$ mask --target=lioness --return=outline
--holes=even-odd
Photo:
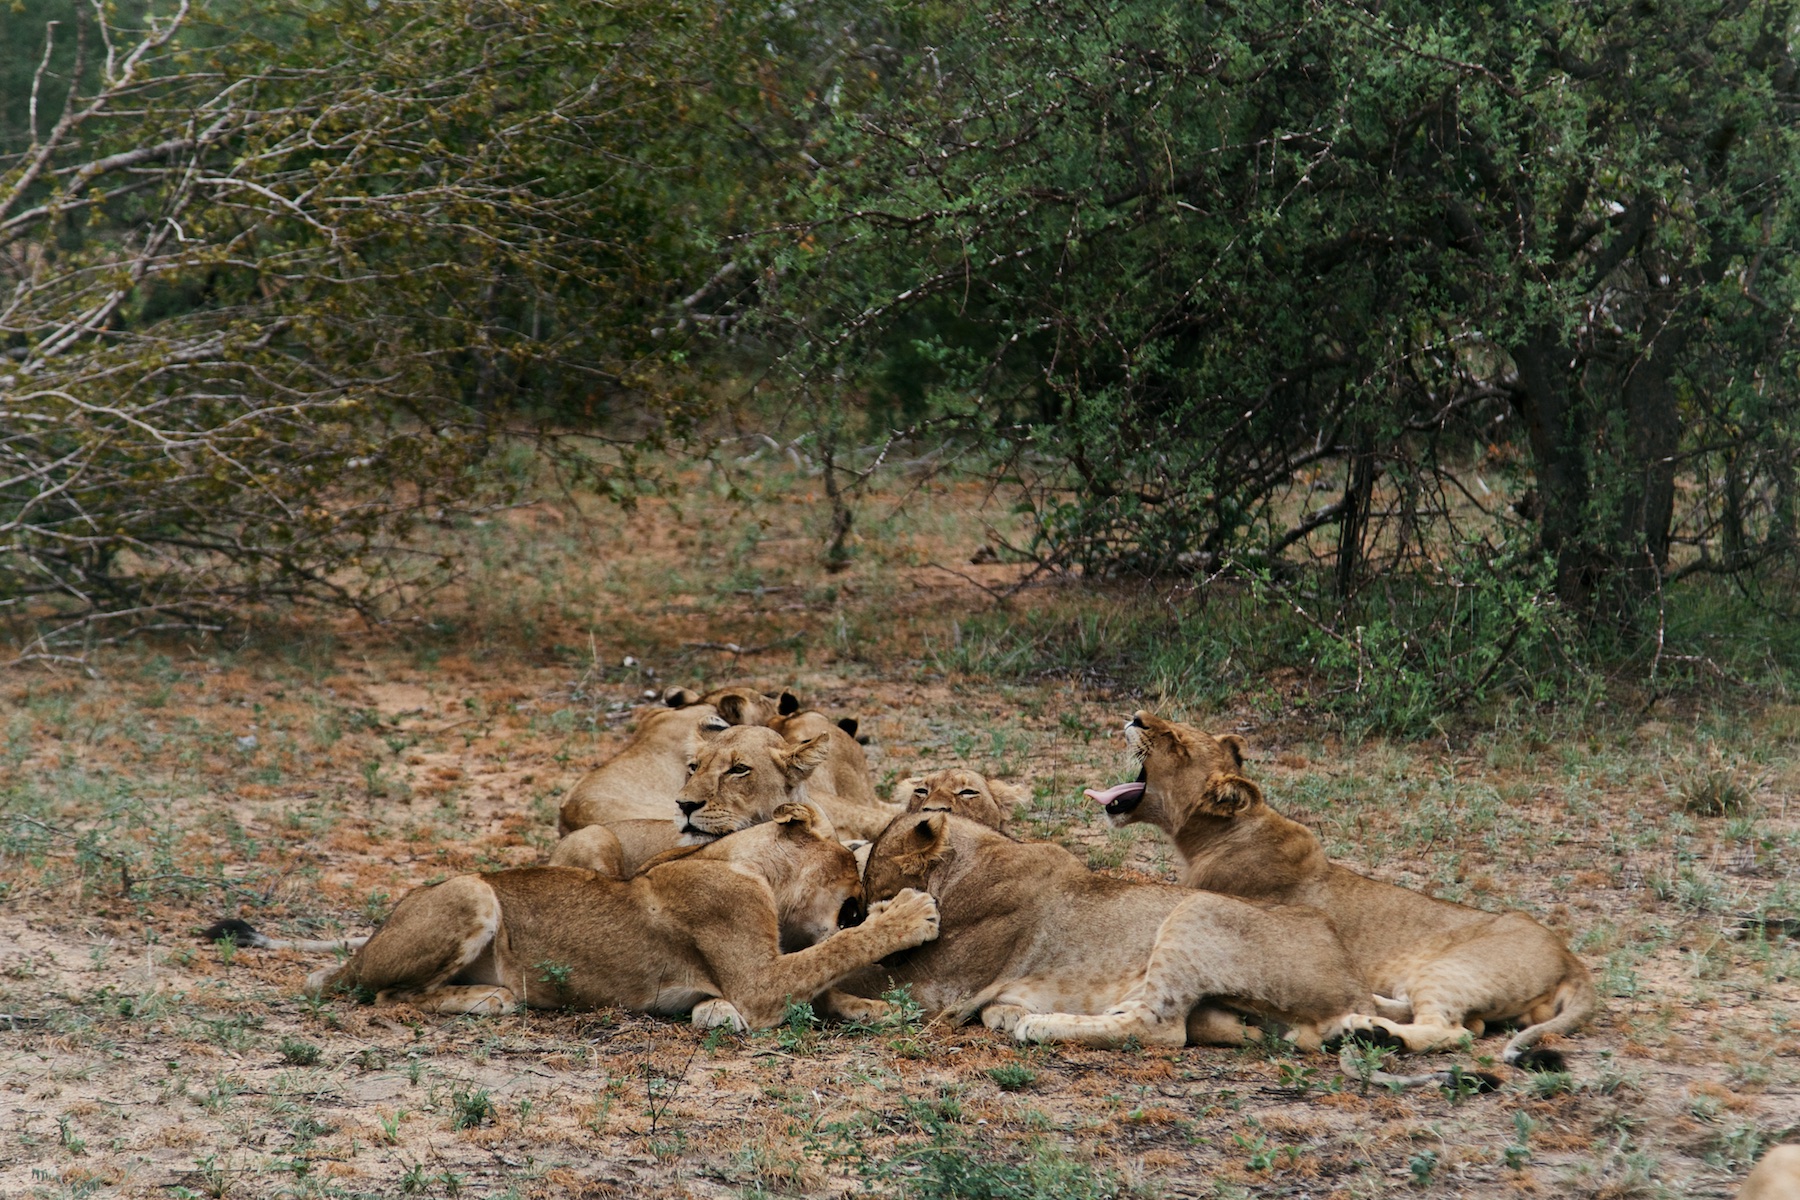
[[[864,874],[869,897],[888,897],[919,889],[938,899],[942,935],[935,943],[857,973],[841,989],[868,997],[905,983],[919,1002],[955,1022],[974,1017],[1023,1041],[1064,1041],[1114,1047],[1131,1038],[1153,1045],[1209,1044],[1240,1045],[1261,1035],[1240,1014],[1285,1025],[1297,1045],[1312,1049],[1345,1030],[1345,1021],[1366,998],[1368,991],[1323,914],[1306,908],[1262,906],[1160,883],[1136,883],[1094,874],[1066,850],[1051,844],[1018,842],[974,820],[938,811],[899,817],[874,841]]]
[[[539,867],[463,876],[408,892],[382,927],[342,965],[309,975],[306,989],[316,996],[343,987],[373,990],[377,1004],[404,1003],[439,1013],[506,1013],[520,1006],[588,1009],[617,1006],[665,1015],[691,1011],[695,1025],[759,1029],[778,1024],[789,1001],[810,1000],[859,967],[937,936],[936,902],[914,890],[863,910],[863,890],[852,854],[816,827],[817,813],[807,805],[782,805],[767,823],[714,841],[624,883],[573,868]]]
[[[900,780],[895,787],[892,798],[896,804],[903,804],[909,813],[941,811],[969,818],[1000,831],[1014,808],[1028,797],[1027,791],[1020,786],[988,778],[977,772],[959,768],[950,768]]]
[[[1446,1046],[1497,1022],[1522,1021],[1527,1025],[1506,1044],[1503,1060],[1515,1064],[1543,1035],[1573,1031],[1599,1007],[1588,971],[1555,934],[1521,913],[1495,914],[1432,898],[1358,874],[1329,861],[1314,833],[1270,809],[1257,786],[1240,774],[1243,743],[1234,737],[1217,738],[1140,710],[1126,726],[1127,739],[1144,766],[1137,781],[1086,794],[1103,805],[1112,824],[1151,823],[1169,835],[1183,861],[1185,885],[1257,901],[1314,906],[1327,914],[1359,970],[1374,988],[1377,1016],[1360,1015],[1353,1024],[1360,1029],[1381,1029],[1415,1052]],[[1541,1050],[1524,1064],[1558,1067],[1560,1056]]]
[[[733,685],[702,694],[688,688],[674,687],[664,690],[663,701],[669,708],[679,709],[701,705],[712,707],[724,721],[733,725],[770,725],[777,716],[799,710],[799,701],[789,692],[783,692],[780,698],[772,698],[753,688],[741,685]]]
[[[656,855],[684,844],[696,844],[768,820],[782,803],[811,803],[838,835],[868,824],[868,816],[857,806],[847,805],[830,795],[813,797],[808,782],[830,754],[830,744],[823,734],[794,745],[764,726],[731,726],[700,737],[686,782],[675,797],[678,816],[674,821],[630,821],[590,826],[561,839],[551,855],[551,865],[583,867],[626,879]]]
[[[638,729],[633,739],[608,761],[582,777],[564,801],[559,812],[558,831],[561,836],[598,823],[644,819],[670,821],[679,814],[674,799],[687,778],[686,764],[691,761],[694,742],[701,731],[721,731],[729,725],[710,704],[696,704],[680,708],[647,708],[637,713]]]
[[[1780,1145],[1771,1149],[1746,1178],[1737,1200],[1795,1200],[1800,1197],[1800,1145]]]
[[[824,760],[807,781],[808,799],[828,811],[842,838],[871,839],[904,808],[881,801],[875,790],[865,752],[853,733],[854,721],[833,721],[815,710],[798,710],[782,713],[769,726],[793,744],[823,738],[827,749]],[[785,706],[792,696],[785,692],[780,701]]]

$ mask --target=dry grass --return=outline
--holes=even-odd
[[[539,861],[551,839],[558,795],[626,736],[632,704],[662,684],[746,677],[862,719],[879,776],[958,761],[1030,782],[1034,795],[1019,832],[1075,845],[1096,867],[1166,874],[1171,860],[1153,834],[1103,832],[1079,794],[1123,768],[1117,720],[1144,700],[1124,671],[981,673],[964,629],[1018,569],[966,561],[984,540],[981,492],[929,484],[892,516],[893,493],[865,509],[856,565],[835,576],[818,567],[824,519],[806,477],[768,473],[733,480],[754,502],[738,507],[709,476],[634,513],[542,507],[444,537],[474,546],[479,566],[428,622],[377,631],[296,623],[262,630],[238,647],[161,645],[105,659],[99,678],[32,673],[5,679],[6,739],[0,785],[0,1193],[9,1196],[1197,1195],[1725,1196],[1762,1145],[1800,1132],[1800,947],[1779,920],[1737,937],[1735,916],[1800,910],[1800,823],[1792,709],[1709,711],[1552,738],[1527,730],[1432,744],[1347,743],[1283,716],[1281,685],[1197,718],[1248,734],[1265,790],[1353,866],[1457,900],[1528,909],[1569,937],[1609,994],[1606,1015],[1570,1044],[1571,1076],[1517,1077],[1499,1095],[1468,1099],[1346,1091],[1328,1061],[1283,1053],[1024,1051],[982,1030],[788,1028],[758,1038],[701,1037],[682,1024],[612,1013],[449,1020],[298,998],[305,957],[198,945],[194,930],[236,912],[280,933],[366,930],[407,888],[451,873]],[[1050,588],[1013,601],[1113,618],[1134,601]]]

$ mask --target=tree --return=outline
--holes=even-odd
[[[1037,511],[1041,556],[1098,570],[1128,564],[1159,571],[1236,561],[1276,564],[1302,546],[1333,557],[1340,595],[1374,574],[1529,575],[1547,554],[1557,595],[1573,612],[1625,614],[1670,578],[1791,558],[1792,538],[1795,94],[1794,5],[1363,4],[1333,0],[1178,6],[1040,0],[961,10],[901,9],[924,25],[878,101],[843,116],[821,158],[804,237],[786,241],[781,298],[804,364],[832,364],[879,392],[883,364],[907,357],[933,385],[934,402],[1000,444]],[[1513,489],[1488,486],[1506,472],[1512,446],[1529,465]],[[1718,484],[1677,505],[1678,479]]]
[[[273,599],[350,605],[373,616],[450,561],[423,552],[417,524],[511,499],[517,489],[491,453],[502,435],[605,434],[625,420],[677,428],[694,413],[672,324],[716,316],[722,255],[712,233],[730,212],[753,213],[763,176],[731,169],[767,116],[745,98],[770,21],[703,5],[582,5],[492,0],[261,6],[204,20],[182,0],[149,5],[135,24],[100,0],[65,5],[34,71],[27,119],[1,125],[0,276],[0,602],[28,618],[29,653],[156,625],[217,626],[249,603]],[[626,454],[640,435],[630,426],[618,438]]]

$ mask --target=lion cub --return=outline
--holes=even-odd
[[[407,1003],[438,1013],[506,1013],[519,1007],[592,1009],[613,1006],[660,1014],[691,1012],[695,1025],[761,1029],[778,1024],[789,1000],[810,1000],[853,971],[937,936],[936,903],[923,893],[902,891],[863,914],[863,890],[853,854],[816,826],[817,813],[806,805],[783,805],[769,822],[717,840],[622,883],[574,868],[538,867],[463,876],[408,892],[382,927],[342,965],[315,972],[306,983],[313,995],[350,987],[372,991],[378,1004]]]
[[[895,787],[892,800],[910,813],[941,811],[969,818],[1000,831],[1016,807],[1028,797],[1027,791],[1020,786],[988,778],[976,772],[960,768],[950,768],[900,780]]]
[[[1314,833],[1270,809],[1256,785],[1241,775],[1242,741],[1229,735],[1220,739],[1140,710],[1128,723],[1125,735],[1144,767],[1137,781],[1086,793],[1103,806],[1114,826],[1148,822],[1168,833],[1185,865],[1185,885],[1258,901],[1315,906],[1327,914],[1387,1016],[1358,1016],[1356,1029],[1381,1028],[1414,1052],[1447,1046],[1496,1022],[1521,1021],[1528,1025],[1505,1045],[1504,1061],[1515,1064],[1541,1036],[1574,1030],[1596,1011],[1599,1002],[1588,971],[1555,934],[1521,913],[1495,914],[1429,897],[1361,875],[1329,861]],[[1525,1065],[1556,1066],[1560,1057],[1541,1052]]]
[[[1285,1025],[1296,1044],[1313,1050],[1342,1030],[1368,992],[1323,914],[1305,908],[1262,906],[1164,884],[1129,882],[1092,873],[1064,848],[1046,843],[1021,843],[966,817],[933,811],[897,818],[872,846],[864,877],[870,897],[898,896],[918,888],[938,899],[942,937],[935,943],[859,973],[843,988],[868,997],[904,982],[921,1004],[959,1022],[978,1014],[989,1028],[1008,1030],[1021,1041],[1063,1041],[1115,1047],[1134,1037],[1146,1045],[1243,1044],[1261,1036],[1240,1014]]]

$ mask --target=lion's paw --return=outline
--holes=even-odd
[[[878,902],[869,909],[867,925],[896,926],[900,932],[899,945],[909,947],[933,940],[938,936],[940,919],[936,901],[930,895],[907,887],[890,899]]]
[[[691,1019],[696,1028],[703,1029],[726,1027],[737,1033],[748,1033],[748,1025],[736,1007],[729,1001],[716,997],[697,1004],[692,1011]]]
[[[1006,1033],[1013,1033],[1021,1019],[1028,1015],[1028,1010],[1022,1006],[1014,1004],[992,1004],[984,1008],[981,1013],[982,1022],[987,1028]]]

